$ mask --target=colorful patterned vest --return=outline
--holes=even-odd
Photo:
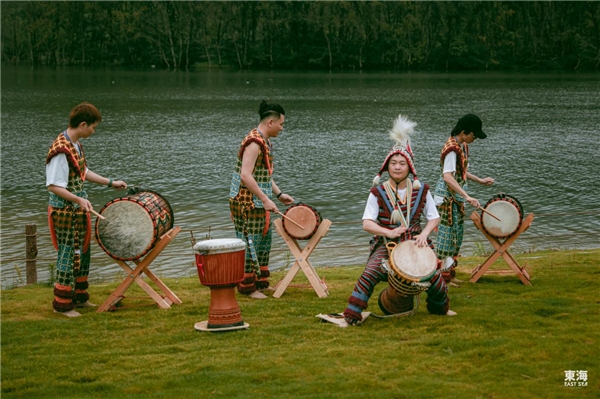
[[[468,163],[468,146],[465,142],[462,147],[460,146],[453,135],[446,142],[442,150],[440,159],[441,175],[437,183],[434,191],[434,195],[446,198],[453,196],[455,201],[462,203],[466,200],[459,194],[451,192],[444,180],[443,176],[444,164],[444,158],[451,152],[455,152],[457,157],[456,166],[456,171],[454,175],[456,181],[462,188],[466,190]]]
[[[423,183],[420,189],[413,191],[411,199],[411,215],[409,228],[406,233],[394,241],[399,242],[411,239],[415,236],[419,235],[422,231],[421,222],[421,218],[429,190],[429,185]],[[377,199],[379,207],[378,224],[384,227],[392,229],[400,226],[400,224],[393,224],[390,220],[393,209],[392,204],[383,185],[371,188],[371,192]],[[399,204],[399,210],[406,216],[407,204]],[[376,241],[380,241],[383,237],[376,237]]]
[[[259,133],[257,129],[253,129],[244,139],[241,144],[237,157],[237,161],[235,169],[233,173],[230,189],[230,199],[237,199],[243,201],[248,198],[251,198],[255,208],[264,208],[263,204],[261,200],[251,193],[249,189],[241,184],[241,176],[242,160],[244,152],[247,146],[252,143],[257,143],[259,146],[259,152],[253,172],[253,176],[262,192],[269,198],[272,196],[272,185],[273,159],[270,147],[266,139]]]
[[[83,188],[87,167],[83,147],[79,142],[80,154],[79,154],[74,144],[66,136],[64,131],[55,140],[47,153],[46,164],[48,164],[53,157],[63,152],[66,156],[69,167],[69,172],[68,181],[66,189],[70,192],[82,198],[89,198]],[[74,204],[50,192],[49,205],[56,208],[62,208]]]

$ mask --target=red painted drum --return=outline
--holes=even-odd
[[[156,192],[143,190],[139,191],[131,190],[127,196],[116,198],[107,203],[99,212],[105,219],[96,218],[95,233],[96,239],[102,249],[110,256],[115,259],[126,261],[136,260],[142,257],[152,249],[163,235],[173,228],[174,222],[173,212],[169,203],[165,198]]]
[[[194,246],[197,270],[201,284],[209,287],[211,291],[211,298],[208,322],[196,323],[195,329],[203,331],[224,331],[247,328],[248,324],[243,322],[239,306],[236,299],[235,288],[244,278],[245,252],[246,246],[245,241],[237,239],[212,239],[198,242]]]
[[[496,216],[499,220],[488,214],[482,211],[481,216],[481,223],[484,230],[490,235],[497,238],[507,238],[517,232],[521,225],[523,218],[523,209],[519,201],[514,197],[504,193],[500,193],[491,198],[486,204],[484,209]]]
[[[302,203],[298,203],[293,205],[284,212],[285,216],[302,226],[300,227],[284,217],[282,221],[284,229],[288,235],[296,239],[303,240],[310,239],[316,232],[322,221],[322,217],[316,209],[308,205]]]
[[[246,245],[244,241],[236,238],[237,239],[216,239],[201,241],[197,243],[194,247],[199,278],[202,285],[213,287],[222,287],[235,286],[244,279],[245,249]]]
[[[387,246],[389,257],[387,268],[384,264],[388,273],[388,282],[400,295],[407,296],[411,296],[419,294],[430,286],[429,280],[433,277],[437,269],[437,258],[433,250],[429,246],[421,247],[417,246],[413,240],[409,240],[397,244],[394,242],[389,242]]]

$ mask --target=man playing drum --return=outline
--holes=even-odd
[[[291,204],[295,201],[291,196],[282,192],[272,178],[273,170],[273,159],[271,138],[277,137],[284,127],[285,115],[284,108],[277,104],[268,104],[264,101],[260,104],[259,111],[260,121],[258,126],[254,129],[243,139],[238,153],[236,167],[233,173],[230,191],[230,209],[236,232],[236,236],[247,243],[244,279],[238,286],[239,292],[257,299],[263,299],[268,297],[259,291],[269,287],[269,259],[271,247],[272,235],[270,224],[270,212],[280,212],[271,198],[272,194],[285,205]]]
[[[388,281],[388,275],[384,264],[389,258],[386,242],[400,242],[414,240],[414,245],[421,247],[427,246],[433,247],[428,237],[438,224],[439,217],[427,184],[421,185],[417,178],[410,142],[410,135],[417,124],[400,115],[389,135],[396,143],[385,159],[381,168],[373,183],[363,216],[363,230],[375,235],[371,242],[371,250],[366,267],[359,279],[348,301],[348,305],[343,314],[346,321],[351,325],[359,323],[362,319],[362,311],[366,309],[376,284],[382,281]],[[446,285],[441,277],[440,272],[436,270],[429,282],[430,284],[427,290],[427,309],[431,314],[456,315],[449,308],[449,300]],[[413,296],[400,297],[407,303],[403,304],[405,311],[410,311],[414,305]],[[380,175],[387,171],[390,179],[379,186]],[[423,214],[427,221],[425,228],[421,228],[421,218]],[[414,184],[408,177],[411,172],[414,177]]]
[[[481,207],[479,201],[466,193],[468,179],[484,185],[490,185],[494,183],[494,179],[487,177],[482,179],[468,172],[468,144],[473,143],[476,138],[484,139],[488,136],[482,131],[482,120],[477,116],[469,113],[460,118],[451,133],[451,137],[447,140],[442,150],[440,160],[442,174],[437,183],[434,193],[434,200],[441,218],[436,241],[436,255],[442,262],[442,274],[446,282],[453,286],[457,286],[460,281],[455,278],[455,271],[458,261],[458,257],[463,238],[465,213],[464,204],[467,202],[477,208]]]
[[[53,307],[55,312],[59,312],[69,317],[76,317],[81,315],[73,308],[78,307],[95,306],[88,301],[89,296],[87,292],[90,261],[90,248],[91,226],[90,213],[93,209],[83,186],[85,181],[124,190],[128,186],[124,181],[105,178],[88,169],[80,139],[90,137],[101,120],[101,115],[97,108],[91,104],[85,102],[78,105],[71,111],[68,128],[57,137],[48,151],[46,161],[46,185],[49,191],[49,205],[48,212],[51,237],[58,254],[56,270]]]

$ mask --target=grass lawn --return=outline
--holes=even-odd
[[[315,314],[342,312],[363,266],[316,269],[328,285],[330,296],[319,299],[301,272],[280,299],[254,300],[237,295],[242,314],[250,329],[224,333],[198,332],[193,324],[207,319],[211,292],[195,278],[163,280],[184,302],[165,311],[154,306],[131,307],[101,314],[90,308],[81,310],[83,317],[69,318],[51,312],[52,288],[45,283],[2,291],[1,334],[1,398],[271,398],[598,398],[600,394],[600,297],[598,287],[600,272],[600,250],[545,252],[515,255],[516,259],[530,270],[532,286],[524,286],[514,274],[503,276],[484,275],[477,283],[463,283],[460,288],[450,288],[451,308],[459,314],[454,317],[428,315],[424,304],[425,294],[418,312],[410,317],[381,319],[369,318],[363,325],[344,329],[318,320]],[[105,300],[121,281],[90,286],[91,301],[99,304]],[[134,284],[127,292],[122,305],[151,304],[152,300]],[[587,387],[565,387],[566,370],[587,370]],[[462,258],[458,278],[467,281],[471,270],[486,258]],[[375,298],[387,284],[381,283],[371,300],[369,310],[381,314]],[[272,283],[281,280],[286,273],[273,272]],[[506,267],[501,259],[493,267]]]

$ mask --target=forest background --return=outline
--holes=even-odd
[[[210,68],[357,71],[361,70],[412,71],[466,70],[545,70],[594,71],[600,68],[600,1],[569,2],[542,1],[536,2],[356,1],[105,1],[1,1],[1,58],[4,63],[61,66],[92,66],[194,70]]]

